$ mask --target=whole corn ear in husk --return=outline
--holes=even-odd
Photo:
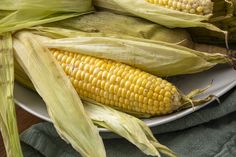
[[[141,17],[143,18],[162,25],[171,28],[179,27],[183,28],[194,27],[203,27],[213,31],[224,33],[226,36],[226,32],[207,22],[212,15],[213,7],[213,3],[209,0],[198,0],[186,1],[179,5],[182,6],[186,9],[177,9],[178,1],[173,0],[169,4],[169,1],[161,0],[163,4],[155,4],[147,0],[94,0],[94,4],[99,7],[111,10],[127,12],[135,16]]]
[[[178,28],[173,29],[167,28],[162,26],[140,18],[122,15],[120,15],[113,13],[104,11],[101,11],[86,15],[84,15],[48,24],[38,27],[30,28],[37,31],[36,33],[54,38],[60,38],[82,36],[101,36],[106,37],[104,36],[110,37],[108,36],[115,37],[113,36],[120,37],[134,37],[153,40],[156,41],[162,41],[176,44],[191,48],[197,50],[201,50],[204,46],[204,52],[217,53],[222,53],[227,54],[228,52],[227,48],[222,48],[217,46],[209,45],[203,45],[193,42],[189,33],[186,29],[182,29]]]
[[[18,131],[16,117],[15,106],[13,98],[14,76],[14,67],[12,41],[11,33],[5,33],[1,35],[0,36],[0,129],[2,136],[2,137],[6,150],[7,157],[23,157],[23,155],[21,149]]]
[[[54,49],[50,49],[50,51],[61,66],[73,84],[77,92],[81,97],[84,100],[94,103],[101,103],[131,114],[143,117],[162,115],[171,113],[187,105],[188,107],[190,102],[198,103],[202,102],[202,100],[194,102],[192,99],[193,95],[189,96],[185,96],[180,93],[175,86],[168,82],[157,77],[140,70],[121,63],[109,60],[92,57],[87,55],[83,55],[76,53]],[[212,97],[210,97],[203,100],[203,102],[207,101]],[[197,91],[194,95],[198,94]]]
[[[148,127],[140,120],[124,113],[122,113],[111,108],[103,105],[101,104],[94,105],[93,103],[87,101],[83,101],[84,106],[85,110],[88,115],[93,121],[95,124],[108,129],[108,130],[118,134],[119,135],[125,138],[135,145],[146,154],[149,155],[156,156],[160,157],[159,151],[164,154],[165,154],[170,157],[175,157],[176,155],[170,150],[166,147],[162,145],[157,141]],[[15,69],[16,80],[28,87],[34,90],[35,90],[33,85],[21,67],[19,67],[19,62],[18,64],[16,60],[15,62],[15,66],[16,70]],[[51,90],[52,86],[48,86],[49,90]],[[76,121],[73,121],[75,126],[77,125]],[[66,80],[66,75],[64,76]],[[66,111],[68,108],[64,110]],[[73,90],[75,89],[70,89]],[[78,114],[80,113],[75,113]]]
[[[167,42],[179,44],[187,47],[191,47],[193,43],[192,43],[190,34],[186,30],[177,28],[175,29],[170,29],[165,27],[140,18],[116,14],[111,12],[101,11],[69,19],[43,25],[45,27],[54,27],[83,32],[97,34],[102,34],[108,36],[108,35],[113,36],[129,36],[147,39]],[[76,33],[72,33],[73,36],[76,36]]]
[[[75,52],[82,54],[96,57],[109,59],[128,64],[158,76],[171,76],[183,74],[188,74],[200,72],[211,68],[218,64],[231,63],[231,60],[225,55],[217,53],[210,54],[205,52],[197,51],[179,45],[158,41],[149,40],[137,38],[125,37],[127,38],[105,37],[86,37],[82,36],[73,38],[51,39],[46,38],[42,38],[38,36],[44,45],[49,48],[53,48]]]
[[[36,40],[34,38],[31,33],[25,32],[20,32],[15,35],[13,45],[15,52],[15,57],[27,74],[33,83],[37,91],[43,99],[47,106],[48,112],[55,127],[57,131],[62,138],[70,143],[82,156],[87,157],[104,157],[106,156],[103,144],[100,136],[97,129],[93,124],[91,120],[85,112],[83,105],[79,97],[70,82],[66,77],[65,79],[64,73],[59,67],[46,48],[42,47],[42,45]]]
[[[60,54],[51,50],[54,56],[58,61],[62,68],[68,67],[69,69],[73,66],[77,73],[83,75],[84,73],[84,77],[79,80],[85,83],[77,87],[72,78],[72,74],[68,74],[68,72],[64,69],[66,73],[72,82],[79,95],[83,98],[83,102],[86,106],[85,108],[87,112],[92,119],[95,124],[102,126],[126,138],[133,143],[147,154],[151,155],[160,156],[156,149],[165,154],[169,156],[175,156],[174,153],[167,148],[159,144],[157,140],[153,136],[149,129],[143,124],[143,122],[125,114],[123,114],[101,104],[90,99],[85,97],[84,93],[89,91],[89,83],[86,86],[87,76],[90,78],[93,83],[97,76],[93,76],[88,74],[86,70],[92,70],[93,68],[88,66],[93,65],[92,57],[88,56],[80,56],[82,57],[71,56],[71,53],[65,52]],[[156,86],[155,90],[160,88],[160,95],[162,92],[163,98],[163,103],[168,101],[168,96],[173,92],[178,92],[175,87],[171,87],[170,83],[163,80],[160,87]],[[168,104],[171,105],[175,105],[171,107],[179,107],[177,105],[185,106],[190,102],[187,98],[192,99],[193,93],[200,93],[195,91],[190,93],[191,96],[184,97],[183,104],[181,104],[180,100],[176,97],[174,104]],[[148,76],[152,76],[144,72],[134,71],[134,74],[138,76],[144,80],[147,76],[147,81],[151,81]],[[112,94],[112,91],[94,91],[92,87],[90,92],[97,97],[102,93]],[[97,64],[95,59],[94,61],[97,66],[102,68],[109,68],[109,66],[104,66],[103,61],[106,62],[106,60],[97,59]],[[128,69],[132,71],[132,68],[118,63],[115,63],[120,70]],[[206,99],[198,101],[192,100],[194,104],[202,103],[211,99],[211,97],[206,98]],[[160,110],[162,108],[164,113],[166,106],[168,109],[168,105],[161,104]],[[102,79],[108,79],[103,71],[102,74]],[[149,109],[155,109],[148,101]],[[149,91],[153,89],[148,89],[148,88],[148,82],[146,82],[147,84],[144,84]],[[65,66],[63,66],[62,60],[67,62]],[[72,60],[75,59],[75,65],[73,65]],[[124,112],[130,112],[124,108],[123,109]],[[156,83],[162,80],[157,78]],[[104,85],[104,90],[106,90],[107,84]],[[105,83],[109,83],[111,81],[107,80]],[[84,67],[77,67],[76,64]],[[113,87],[112,83],[108,88]],[[111,77],[115,77],[115,72]],[[116,90],[119,94],[120,89]],[[123,101],[124,105],[128,105],[124,103],[127,101]],[[134,106],[136,110],[136,108],[141,106]],[[141,76],[137,73],[144,74]],[[121,83],[118,88],[122,87]],[[55,53],[59,55],[55,57]],[[84,89],[84,87],[88,87],[88,89]],[[103,99],[95,99],[99,101]],[[144,101],[143,105],[147,105]],[[62,61],[58,60],[61,57]],[[94,104],[99,105],[94,107]],[[69,54],[71,58],[67,57]],[[118,70],[116,74],[120,73]],[[153,75],[152,77],[154,80],[155,78]],[[139,81],[137,79],[137,86]],[[85,91],[81,93],[80,90]],[[105,80],[102,80],[101,84]],[[110,99],[110,95],[109,98],[103,100]],[[159,103],[162,103],[161,99]],[[126,85],[129,80],[125,83]],[[149,93],[147,95],[149,98]],[[170,92],[167,90],[171,90]],[[181,97],[181,93],[179,96]],[[86,64],[89,63],[90,65]]]
[[[61,20],[91,12],[93,9],[92,5],[91,0],[59,0],[55,1],[41,0],[34,1],[30,0],[5,0],[2,2],[1,0],[0,11],[0,33],[10,31],[20,30],[21,29],[31,27],[37,25]]]

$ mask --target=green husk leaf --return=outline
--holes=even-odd
[[[217,53],[211,54],[193,50],[179,45],[158,41],[137,38],[125,37],[121,38],[111,37],[85,37],[83,36],[72,38],[52,39],[44,38],[38,36],[45,46],[49,48],[54,48],[74,52],[80,53],[86,55],[94,56],[100,58],[104,58],[109,59],[128,64],[158,76],[171,76],[183,74],[188,74],[195,73],[209,69],[218,64],[226,63],[230,63],[229,59],[225,55]]]
[[[16,10],[17,8],[17,0],[1,0],[0,10]]]
[[[114,1],[110,0],[93,0],[94,5],[99,8],[97,9],[100,10],[105,10],[116,13],[124,15],[127,15],[132,16],[132,14],[126,11],[121,7],[120,6],[115,4]]]
[[[0,15],[1,19],[0,20],[0,33],[8,31],[15,31],[20,29],[27,28],[33,26],[47,23],[65,19],[81,15],[83,14],[92,12],[93,8],[91,2],[91,0],[61,0],[55,1],[39,0],[35,1],[29,0],[14,1],[15,4],[11,6],[12,2],[5,0],[4,1],[2,5],[1,3],[0,11],[1,9],[0,14],[5,12],[2,11],[12,11],[8,14],[5,13],[6,16],[4,16]],[[44,5],[47,4],[47,6]]]
[[[2,135],[6,151],[8,157],[23,157],[23,155],[21,149],[18,131],[17,125],[16,118],[15,106],[13,98],[14,76],[14,65],[13,55],[12,40],[11,33],[6,33],[1,35],[0,36],[0,128]]]
[[[183,29],[178,28],[174,29],[170,29],[165,27],[140,18],[134,17],[115,14],[110,12],[101,11],[90,14],[81,16],[60,21],[43,25],[49,27],[53,27],[64,28],[68,30],[90,33],[95,34],[100,34],[114,36],[129,36],[147,39],[153,40],[162,41],[173,43],[179,43],[184,46],[191,47],[193,43],[192,44],[191,38],[187,31]]]
[[[183,28],[192,27],[203,27],[213,31],[220,32],[226,34],[228,33],[224,31],[209,23],[208,23],[204,21],[208,21],[212,14],[206,15],[198,15],[186,13],[163,7],[158,5],[154,5],[149,3],[144,0],[94,0],[94,3],[96,6],[112,10],[114,8],[118,8],[117,10],[130,13],[133,15],[143,18],[162,25],[171,28],[179,27]]]
[[[15,55],[16,59],[22,67],[31,80],[40,96],[42,97],[45,102],[47,106],[48,112],[53,123],[57,131],[63,139],[69,142],[82,156],[87,157],[106,157],[105,153],[104,146],[100,137],[97,128],[93,124],[91,120],[85,112],[83,105],[80,99],[72,85],[70,81],[58,64],[51,55],[48,50],[41,45],[30,32],[18,32],[15,36],[13,44],[15,51]]]

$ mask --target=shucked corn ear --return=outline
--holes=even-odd
[[[70,79],[79,95],[84,99],[88,99],[116,108],[125,112],[132,113],[138,115],[145,115],[152,116],[163,115],[171,113],[182,107],[183,103],[186,103],[186,99],[180,94],[176,87],[167,81],[145,72],[127,65],[116,62],[109,60],[104,59],[100,59],[93,57],[70,52],[62,51],[54,49],[49,50],[62,67],[65,72]]]
[[[145,0],[148,2],[153,4],[158,5],[175,10],[176,10],[192,14],[196,14],[203,15],[212,13],[213,7],[213,2],[212,4],[211,0]]]

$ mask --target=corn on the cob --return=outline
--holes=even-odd
[[[194,14],[204,15],[212,13],[213,7],[213,2],[212,4],[211,0],[146,0],[147,2],[161,6],[175,10],[183,11],[184,12]]]
[[[140,113],[154,116],[155,115],[162,115],[170,113],[177,109],[181,106],[180,99],[181,101],[181,96],[175,86],[168,82],[150,74],[142,71],[138,69],[133,68],[127,65],[104,59],[99,59],[97,58],[64,51],[60,51],[55,49],[51,49],[52,54],[62,67],[67,75],[69,76],[75,88],[79,95],[83,98],[88,98],[109,106],[119,109],[126,112],[135,113]]]

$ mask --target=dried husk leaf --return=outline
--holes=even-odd
[[[143,19],[138,18],[129,16],[115,14],[110,12],[103,11],[99,11],[92,14],[85,15],[56,22],[47,24],[42,26],[31,28],[31,30],[36,30],[35,33],[53,38],[60,38],[81,36],[102,37],[115,37],[119,38],[126,37],[135,37],[144,39],[148,39],[156,41],[162,41],[176,44],[191,48],[195,50],[212,53],[222,53],[222,50],[226,55],[228,50],[226,48],[222,48],[218,46],[208,45],[203,45],[193,42],[189,33],[186,29],[182,29],[178,28],[173,29],[167,28],[162,26]]]
[[[129,141],[135,145],[146,154],[149,155],[156,156],[160,156],[159,151],[164,154],[165,154],[170,157],[174,157],[177,155],[165,146],[160,144],[153,135],[151,131],[146,125],[144,122],[134,117],[124,113],[118,111],[111,108],[98,103],[94,104],[88,101],[83,101],[86,111],[95,124],[99,126],[103,127],[125,138]]]
[[[47,105],[48,112],[55,127],[57,131],[63,139],[69,142],[76,150],[80,152],[82,156],[87,157],[106,157],[105,152],[103,144],[100,136],[97,129],[93,124],[91,120],[85,112],[83,105],[80,99],[72,85],[70,81],[65,75],[63,71],[58,64],[51,55],[48,50],[41,45],[30,32],[18,32],[15,36],[13,44],[15,52],[15,56],[17,60],[29,77],[33,83],[36,89],[39,94],[43,99]]]
[[[109,59],[128,64],[158,76],[171,76],[183,74],[188,74],[200,72],[211,68],[218,64],[226,63],[230,63],[230,62],[226,55],[215,53],[211,54],[193,50],[179,45],[158,41],[148,40],[144,39],[127,37],[122,38],[110,37],[86,37],[82,36],[73,38],[51,39],[38,36],[38,37],[47,48],[53,48],[75,52],[82,54],[94,56],[100,58],[104,58]]]
[[[59,0],[55,1],[41,0],[34,1],[30,0],[19,0],[21,1],[15,0],[4,0],[3,3],[1,1],[0,10],[0,33],[10,31],[14,31],[30,27],[37,25],[53,22],[77,16],[82,15],[86,13],[90,13],[93,9],[91,2],[91,0]],[[45,8],[45,4],[47,4],[46,6]]]
[[[21,149],[18,131],[16,117],[15,106],[13,98],[14,76],[14,65],[13,55],[12,40],[11,33],[5,33],[1,35],[0,36],[0,128],[7,156],[8,157],[23,157],[23,155]]]
[[[115,14],[110,12],[102,11],[90,14],[85,15],[56,22],[44,25],[44,27],[48,27],[48,28],[52,27],[63,28],[68,30],[77,31],[96,34],[101,34],[113,36],[129,36],[141,38],[167,42],[174,43],[178,43],[182,45],[190,48],[193,44],[191,40],[191,36],[189,34],[186,30],[177,28],[175,29],[170,29],[165,27],[140,18]],[[76,36],[76,33],[72,35]]]

